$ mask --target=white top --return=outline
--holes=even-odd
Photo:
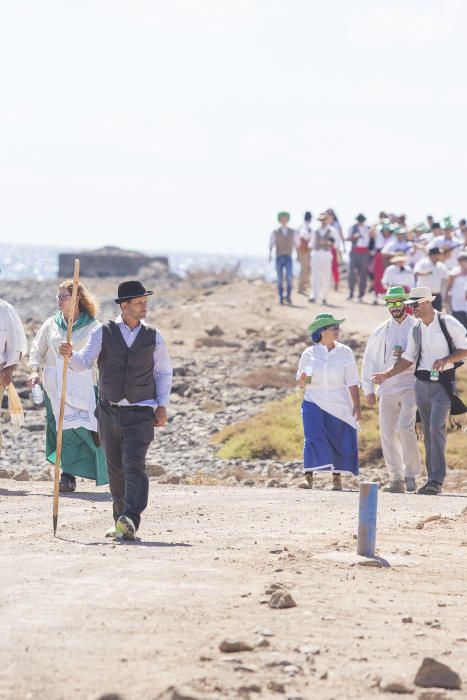
[[[451,310],[458,312],[467,312],[467,274],[460,274],[460,267],[453,269],[452,277],[454,277],[452,285],[449,293],[451,298]]]
[[[382,283],[385,287],[398,286],[402,286],[408,290],[415,286],[415,279],[412,270],[406,266],[401,267],[395,263],[386,268],[382,279]]]
[[[436,313],[432,322],[428,326],[421,321],[421,355],[418,369],[430,371],[435,361],[443,358],[450,354],[447,342],[442,332],[439,322],[439,315]],[[448,332],[452,338],[453,344],[456,349],[467,349],[467,343],[466,330],[460,322],[450,315],[443,314]],[[417,359],[417,349],[412,331],[409,336],[406,350],[402,356],[405,360],[415,363]],[[443,371],[450,369],[454,366],[449,362],[445,367]]]
[[[370,228],[364,224],[360,225],[355,224],[349,228],[348,235],[348,240],[353,240],[354,230],[356,226],[357,227],[355,232],[359,234],[359,238],[352,243],[357,247],[368,247],[370,239]]]
[[[58,326],[54,317],[50,317],[43,324],[37,333],[31,345],[28,365],[29,369],[43,370],[43,384],[51,402],[54,415],[57,423],[59,419],[63,372],[63,359],[59,352],[60,343],[66,340],[67,334],[66,330]],[[97,383],[97,369],[95,365],[89,367],[87,372],[79,376],[69,368],[67,374],[67,387],[64,420],[64,429],[74,429],[82,427],[92,431],[97,431],[97,422],[94,414],[96,403],[94,387]],[[96,319],[90,323],[78,329],[72,331],[72,341],[75,350],[80,350],[85,346],[92,331],[101,325]]]
[[[408,251],[410,247],[410,243],[405,240],[400,240],[396,238],[392,238],[386,243],[382,249],[382,254],[389,254],[404,253],[404,254]]]
[[[304,222],[296,232],[295,238],[295,242],[296,246],[299,246],[301,241],[305,241],[310,249],[311,245],[311,239],[313,230],[311,224]]]
[[[0,369],[14,365],[18,363],[22,355],[26,354],[27,350],[27,343],[25,334],[22,323],[15,309],[6,301],[0,299]]]
[[[376,392],[371,378],[373,374],[388,369],[394,365],[393,351],[395,346],[401,346],[403,352],[406,349],[410,332],[416,322],[413,316],[408,315],[401,323],[396,322],[392,317],[376,328],[368,340],[365,348],[362,365],[362,385],[365,396]],[[413,389],[415,384],[414,367],[412,366],[399,374],[386,380],[383,384],[376,388],[378,395],[386,394],[386,395],[398,393],[408,389]]]
[[[417,285],[431,288],[433,294],[441,293],[442,283],[447,280],[449,275],[448,270],[444,264],[439,261],[434,264],[428,257],[416,263],[414,270],[417,280]],[[420,276],[419,273],[423,273]]]
[[[358,368],[351,348],[336,341],[335,347],[330,351],[321,343],[308,347],[303,353],[300,359],[297,375],[298,380],[302,373],[310,369],[312,373],[311,383],[306,386],[304,400],[313,402],[323,410],[356,428],[357,422],[352,414],[353,406],[348,387],[359,385]]]

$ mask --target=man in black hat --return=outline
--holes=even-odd
[[[118,296],[115,302],[120,305],[121,313],[114,321],[109,321],[91,332],[87,345],[80,352],[74,353],[71,344],[63,342],[60,347],[61,355],[68,356],[70,369],[78,372],[90,368],[96,359],[99,370],[99,400],[96,411],[100,439],[106,456],[115,525],[107,532],[107,536],[119,536],[132,541],[140,524],[141,514],[147,506],[149,481],[146,472],[145,457],[150,444],[154,438],[154,427],[163,427],[167,421],[166,409],[169,401],[172,379],[172,367],[164,341],[159,331],[144,322],[147,312],[147,297],[154,293],[145,289],[141,282],[134,280],[121,283],[118,288]]]

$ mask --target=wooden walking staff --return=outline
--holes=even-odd
[[[53,514],[53,525],[54,537],[56,534],[58,520],[59,498],[59,482],[61,458],[64,416],[66,395],[67,373],[69,357],[63,357],[63,370],[59,417],[57,429],[56,452],[55,464],[54,481]],[[74,311],[78,290],[80,263],[79,259],[75,259],[74,266],[73,286],[67,328],[67,342],[71,343],[73,325],[74,321]]]

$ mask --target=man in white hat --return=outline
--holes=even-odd
[[[428,257],[417,262],[414,268],[414,272],[417,285],[423,284],[425,287],[429,287],[435,297],[433,305],[436,310],[442,311],[442,301],[443,291],[447,284],[449,275],[448,270],[441,259],[442,257],[440,249],[435,246],[431,246],[428,251]]]
[[[373,375],[372,380],[379,385],[415,364],[416,383],[415,388],[416,401],[421,420],[424,436],[428,481],[417,493],[435,495],[441,492],[446,473],[446,462],[445,458],[446,436],[445,425],[449,412],[464,413],[467,409],[454,392],[455,370],[467,356],[467,342],[466,331],[462,324],[452,316],[435,311],[432,304],[434,297],[429,287],[416,287],[411,290],[410,297],[405,303],[412,306],[417,322],[412,328],[408,338],[407,348],[391,368]]]
[[[386,269],[383,275],[382,282],[386,288],[400,286],[404,287],[404,290],[408,292],[414,285],[415,281],[413,272],[407,264],[407,257],[401,253],[391,258],[391,264]]]
[[[416,478],[422,468],[415,430],[416,413],[415,390],[415,379],[413,367],[409,367],[404,372],[390,379],[378,388],[379,417],[381,442],[384,460],[390,476],[390,483],[385,490],[394,493],[414,492],[416,488]],[[389,287],[384,298],[390,317],[376,328],[368,340],[363,356],[362,369],[362,387],[368,404],[374,407],[376,403],[376,396],[372,376],[383,363],[386,368],[392,367],[395,359],[398,359],[406,348],[409,334],[416,321],[413,316],[407,314],[405,303],[409,295],[405,293],[403,286]]]
[[[27,352],[27,341],[22,323],[15,309],[6,301],[0,299],[0,388],[2,390],[11,383],[13,372],[22,356]]]

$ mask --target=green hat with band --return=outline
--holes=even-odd
[[[410,294],[406,293],[402,286],[388,287],[386,294],[380,296],[386,301],[393,301],[402,299],[405,300],[409,299]]]
[[[290,214],[288,213],[290,212],[282,211],[277,214],[277,219],[279,222],[282,217],[287,217],[289,220],[290,218]]]
[[[318,315],[308,328],[309,333],[314,333],[314,332],[332,325],[339,325],[343,323],[346,319],[335,319],[332,314],[323,313]]]

